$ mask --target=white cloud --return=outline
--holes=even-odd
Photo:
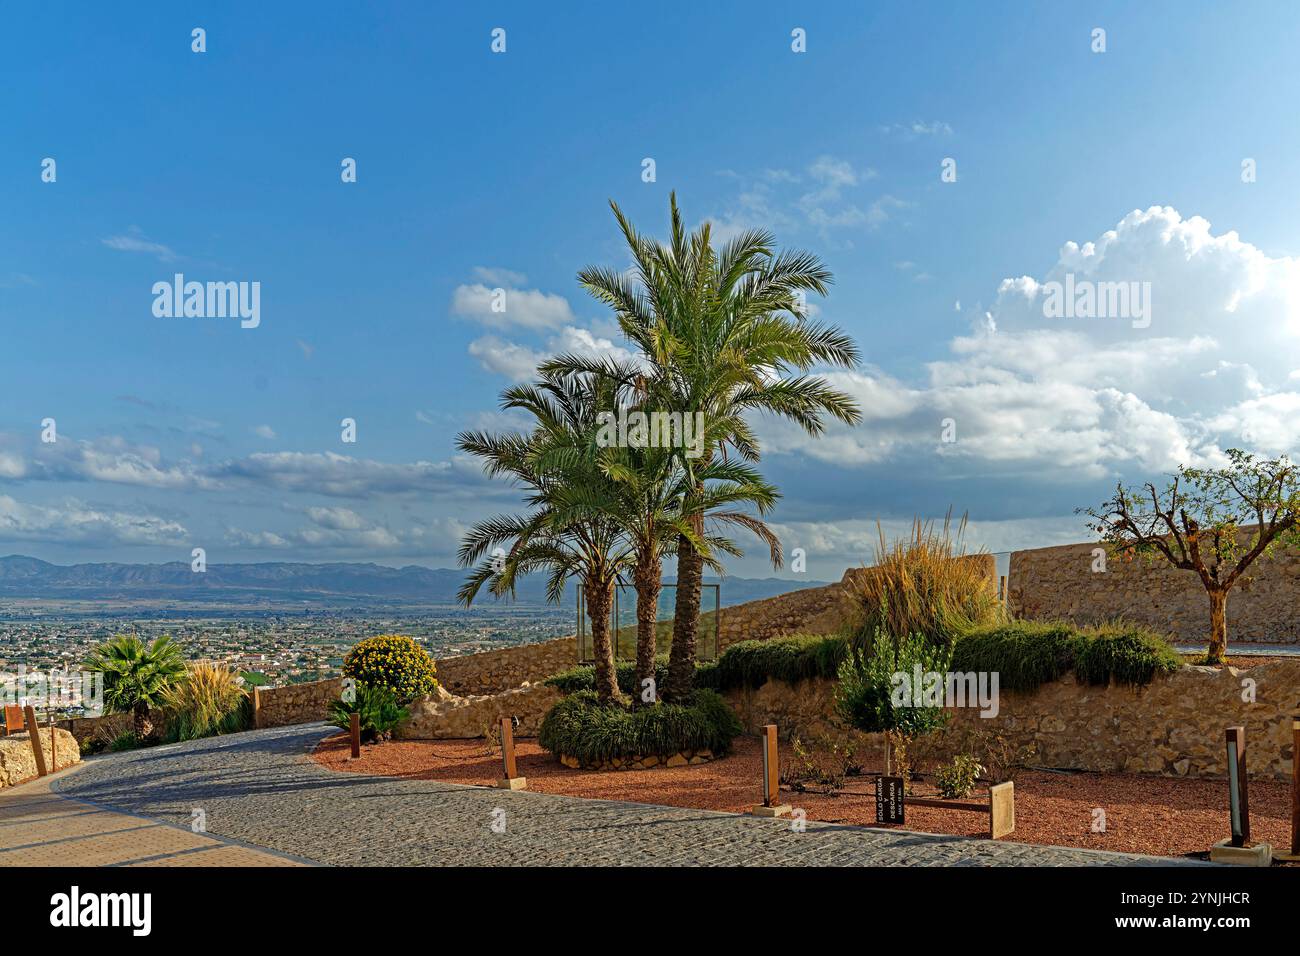
[[[504,376],[514,382],[523,382],[534,378],[538,365],[550,357],[562,353],[593,357],[609,356],[621,361],[634,361],[634,353],[623,347],[615,344],[611,338],[601,336],[588,329],[572,326],[567,326],[547,339],[545,349],[541,351],[493,336],[484,336],[470,343],[468,351],[487,370]]]
[[[176,522],[150,515],[108,510],[88,505],[75,499],[69,499],[58,508],[22,503],[7,495],[0,495],[0,540],[72,543],[95,546],[116,544],[139,545],[178,545],[184,543],[188,535],[184,526]]]
[[[475,320],[490,328],[503,329],[514,327],[536,330],[554,329],[575,321],[568,301],[560,295],[502,286],[492,287],[476,283],[460,285],[454,290],[450,307],[453,314]],[[499,297],[493,288],[500,288],[503,294]],[[494,305],[501,310],[495,312]]]
[[[765,421],[759,426],[770,450],[854,465],[877,463],[911,454],[958,462],[1006,463],[1041,479],[1064,471],[1077,478],[1094,478],[1136,468],[1144,473],[1171,471],[1179,465],[1221,463],[1223,448],[1237,446],[1294,455],[1300,438],[1300,397],[1292,373],[1300,364],[1300,264],[1289,258],[1272,258],[1230,232],[1215,235],[1204,218],[1184,219],[1170,207],[1156,207],[1131,213],[1094,242],[1064,244],[1056,264],[1044,276],[1003,279],[994,305],[971,333],[950,340],[947,356],[928,363],[928,381],[908,385],[877,369],[826,376],[862,402],[867,422],[855,430],[832,424],[825,438],[812,439],[785,423]],[[1151,283],[1151,326],[1137,329],[1128,319],[1046,319],[1043,309],[1045,283],[1062,280],[1070,272],[1079,280]],[[957,442],[940,442],[941,419],[955,419]]]
[[[127,233],[108,237],[101,240],[102,244],[109,248],[120,251],[142,253],[152,255],[162,262],[171,262],[180,258],[170,247],[147,239],[142,232],[133,226]]]
[[[253,434],[263,439],[272,440],[276,438],[276,433],[270,425],[266,424],[256,425],[252,430]]]

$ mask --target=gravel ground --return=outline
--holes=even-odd
[[[1167,778],[1148,775],[1024,771],[1016,777],[1016,830],[1010,839],[1032,843],[1167,856],[1199,855],[1207,859],[1209,845],[1229,835],[1226,782],[1213,780]],[[622,800],[741,813],[761,799],[761,749],[756,738],[740,738],[732,755],[704,765],[601,773],[563,768],[531,738],[516,741],[519,774],[526,776],[531,791],[612,800]],[[487,748],[483,740],[400,741],[364,748],[361,760],[349,762],[345,735],[323,742],[315,758],[332,769],[465,784],[488,784],[502,775],[499,752]],[[874,826],[873,783],[870,778],[848,778],[845,790],[858,791],[837,796],[783,791],[782,801],[806,810],[808,820]],[[1252,837],[1285,848],[1290,842],[1290,785],[1252,781],[1250,793]],[[987,815],[912,806],[907,811],[907,828],[926,832],[987,837]],[[1092,833],[1095,807],[1105,810],[1106,833]],[[781,744],[782,766],[789,758],[788,746]]]
[[[188,826],[195,809],[204,809],[208,831],[318,862],[341,865],[968,865],[1175,865],[1174,860],[915,833],[809,823],[804,833],[793,830],[790,823],[693,809],[471,787],[435,781],[332,772],[311,759],[310,751],[334,729],[318,724],[259,731],[99,757],[55,787],[57,792]]]

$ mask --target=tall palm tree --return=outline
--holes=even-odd
[[[491,435],[483,432],[462,432],[457,439],[458,448],[483,459],[488,475],[509,477],[524,489],[528,514],[500,515],[476,524],[466,535],[459,552],[460,565],[474,568],[457,597],[468,606],[485,584],[495,596],[513,595],[518,577],[536,571],[547,572],[547,598],[558,604],[571,577],[581,581],[592,633],[597,694],[603,701],[620,700],[609,625],[613,593],[621,572],[629,566],[633,555],[625,535],[605,504],[612,495],[610,483],[584,449],[595,448],[598,409],[613,399],[601,397],[599,379],[545,374],[539,384],[515,386],[503,393],[502,408],[526,410],[536,422],[530,434]],[[509,545],[502,560],[485,559],[493,548]]]
[[[133,715],[133,731],[137,740],[142,741],[151,736],[154,730],[151,711],[164,703],[170,690],[186,676],[186,663],[180,646],[168,636],[162,636],[147,646],[137,635],[129,634],[116,636],[98,645],[91,651],[84,664],[85,669],[103,674],[103,691],[105,707],[109,713],[132,711]]]
[[[623,333],[640,352],[635,375],[656,406],[671,412],[704,414],[709,436],[699,457],[678,456],[682,467],[695,478],[694,496],[703,494],[696,471],[733,450],[744,460],[756,461],[761,451],[745,415],[759,410],[792,420],[813,436],[825,431],[826,415],[854,425],[862,418],[854,399],[809,371],[819,364],[853,369],[860,357],[854,341],[837,328],[806,320],[801,304],[802,293],[825,294],[833,276],[815,255],[799,251],[777,252],[773,235],[763,230],[747,230],[715,251],[708,222],[688,234],[673,194],[670,199],[670,240],[668,246],[638,233],[613,201],[611,207],[633,259],[632,274],[590,266],[579,274],[580,282],[592,295],[612,308]],[[680,536],[677,545],[677,593],[666,697],[688,693],[694,672],[704,556],[689,536]],[[562,354],[542,368],[619,374],[611,360]],[[687,501],[683,507],[699,533],[705,519],[697,504]],[[623,385],[634,388],[635,381],[623,378]]]
[[[707,516],[715,526],[739,526],[758,533],[771,547],[779,562],[780,545],[762,520],[736,508],[753,505],[762,514],[771,508],[780,495],[753,468],[741,462],[714,461],[689,473],[680,467],[673,447],[610,447],[596,450],[598,468],[611,483],[591,499],[591,506],[604,512],[623,529],[632,553],[631,577],[637,597],[636,648],[636,685],[639,689],[656,671],[658,601],[662,586],[662,561],[686,540],[715,568],[721,568],[714,556],[719,553],[740,554],[733,542],[718,533],[700,533],[696,512]]]

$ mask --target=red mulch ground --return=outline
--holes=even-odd
[[[1227,787],[1225,781],[1172,778],[1149,775],[1023,771],[1015,778],[1016,830],[1005,840],[1170,856],[1207,855],[1211,844],[1228,836]],[[527,778],[529,791],[736,812],[761,802],[761,753],[758,739],[744,736],[730,756],[697,766],[606,772],[574,770],[563,767],[531,738],[515,742],[519,773]],[[502,775],[499,753],[480,740],[397,741],[363,747],[361,759],[349,761],[346,734],[325,740],[313,756],[331,770],[489,786]],[[783,791],[783,801],[806,811],[808,820],[874,825],[873,780],[849,777],[845,789],[859,792],[836,795]],[[1290,784],[1252,781],[1250,791],[1252,839],[1271,842],[1279,852],[1290,847]],[[987,835],[987,815],[913,806],[907,810],[906,829],[957,835]],[[1105,809],[1107,833],[1091,833],[1094,807]],[[782,743],[782,764],[790,758]]]

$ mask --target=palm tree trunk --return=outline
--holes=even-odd
[[[655,702],[658,698],[659,688],[654,688],[654,693],[649,701],[644,700],[646,679],[653,681],[655,674],[655,659],[657,651],[657,637],[656,628],[659,593],[661,589],[661,573],[658,560],[652,557],[640,561],[634,572],[634,585],[637,595],[637,625],[636,684],[634,690],[634,704]]]
[[[137,741],[144,742],[153,732],[153,726],[150,716],[150,710],[147,704],[140,702],[133,707],[133,729]]]
[[[595,663],[595,687],[599,700],[606,702],[619,697],[609,620],[612,600],[612,584],[596,584],[586,582],[584,588],[592,634]]]
[[[1216,666],[1222,663],[1227,647],[1226,605],[1228,593],[1226,589],[1208,590],[1211,608],[1211,634],[1207,654],[1207,663]]]
[[[685,537],[679,537],[678,548],[676,597],[667,686],[664,690],[664,698],[678,701],[690,694],[692,688],[696,659],[696,649],[702,581],[703,557]]]

